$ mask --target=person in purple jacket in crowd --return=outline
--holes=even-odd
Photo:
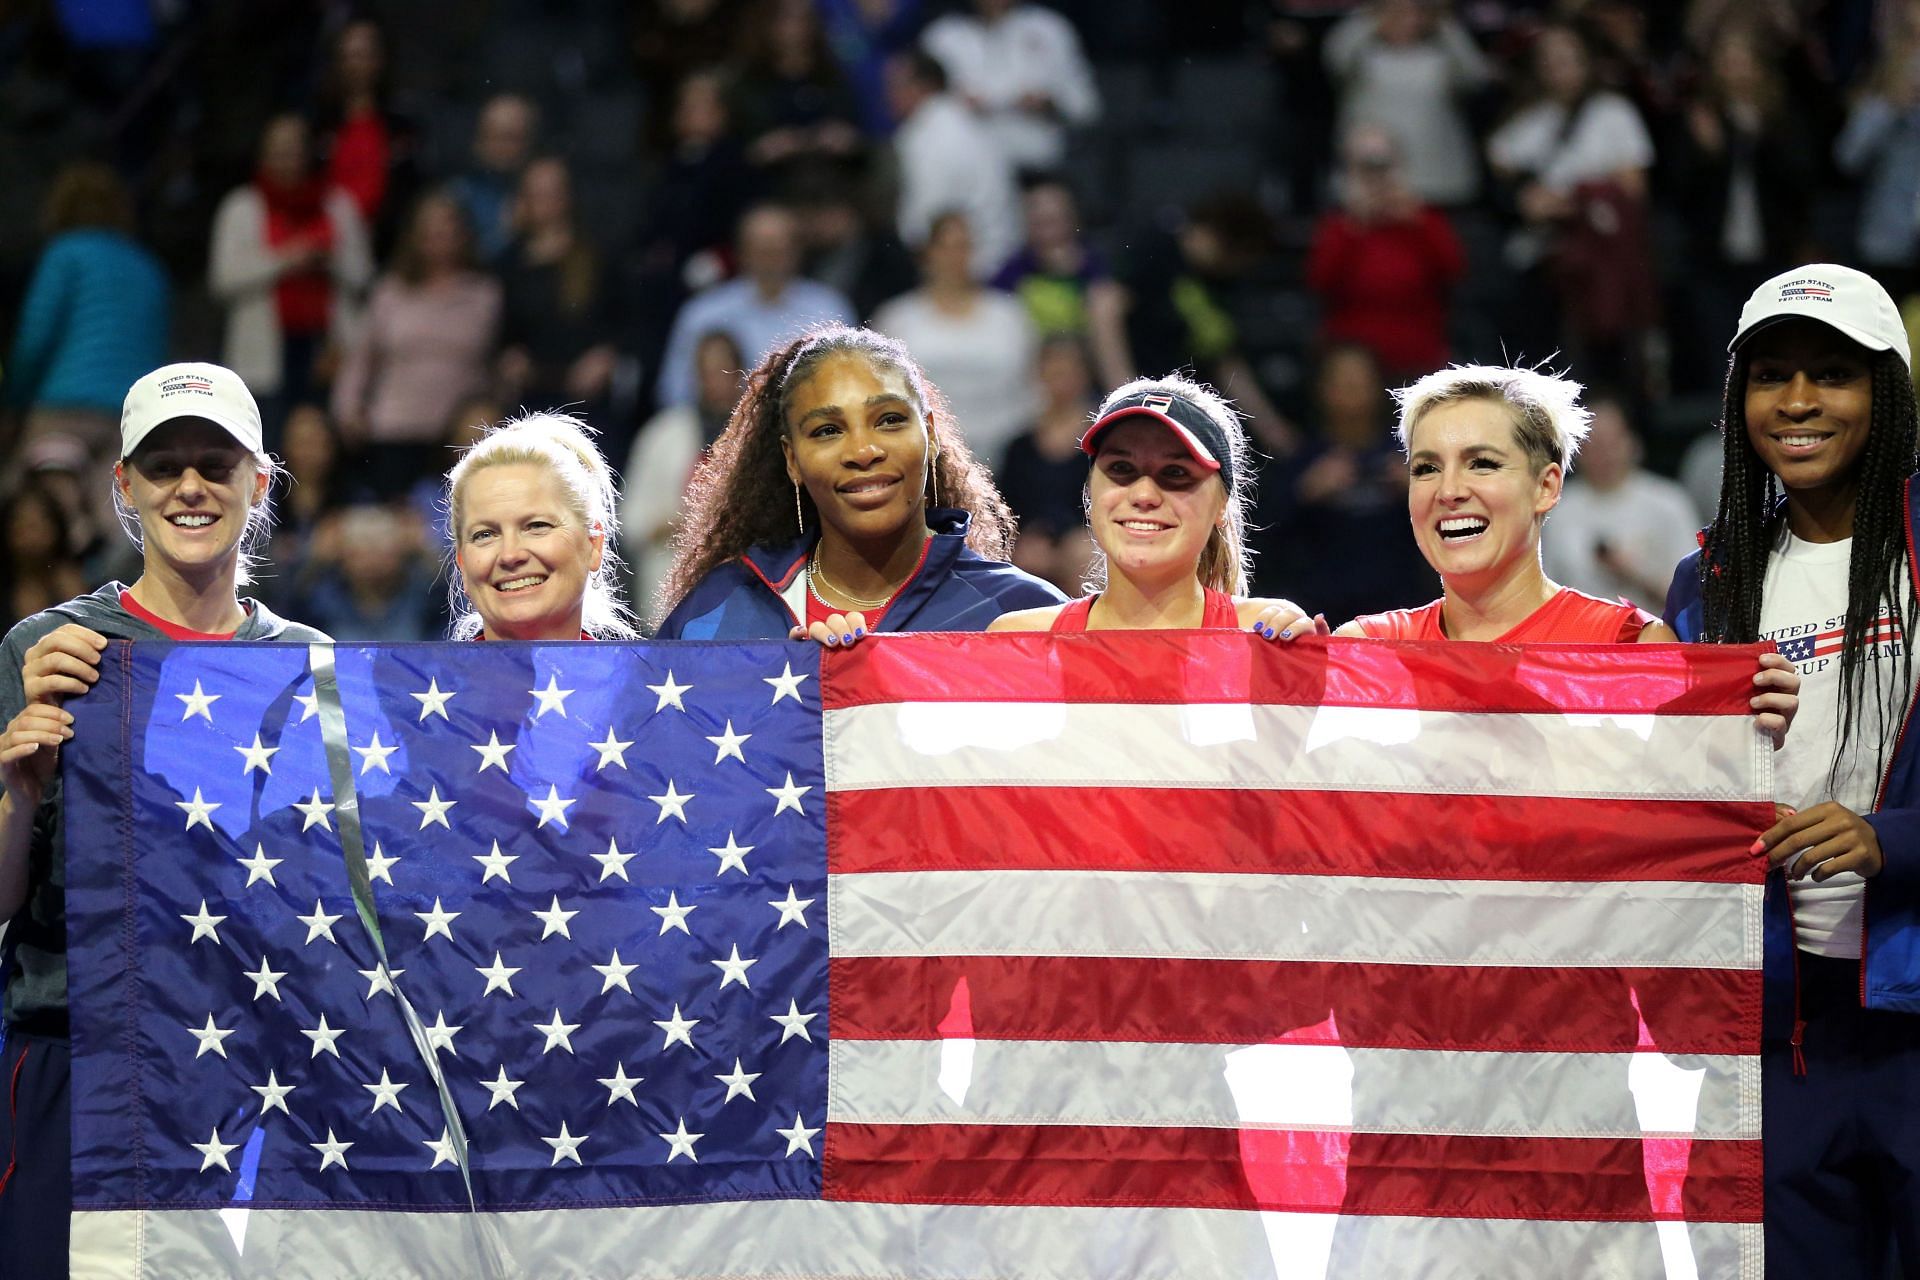
[[[834,325],[776,348],[752,372],[730,422],[690,484],[675,560],[661,595],[661,639],[813,638],[828,646],[851,645],[872,631],[981,631],[1001,613],[1064,601],[1058,589],[1006,563],[1015,525],[985,466],[972,456],[940,393],[901,344],[869,330]]]

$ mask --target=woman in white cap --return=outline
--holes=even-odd
[[[628,639],[637,635],[618,589],[619,561],[616,552],[618,495],[611,472],[584,422],[562,413],[533,413],[495,425],[467,450],[447,475],[446,494],[453,559],[454,639],[529,640]]]
[[[1103,580],[1099,592],[1071,602],[1003,614],[988,630],[1069,632],[1107,629],[1222,628],[1251,630],[1269,639],[1288,634],[1301,622],[1301,610],[1289,601],[1242,597],[1249,565],[1243,530],[1250,500],[1249,453],[1245,434],[1234,408],[1209,388],[1177,374],[1127,383],[1107,396],[1079,447],[1092,459],[1086,495],[1088,524],[1098,551],[1094,574]]]
[[[249,551],[263,540],[270,520],[268,497],[274,464],[264,450],[258,405],[237,375],[216,365],[175,363],[136,381],[124,402],[114,496],[129,532],[142,551],[142,572],[130,587],[114,582],[20,622],[0,642],[0,776],[0,921],[9,921],[7,942],[15,962],[4,993],[6,1032],[0,1072],[9,1083],[9,1105],[0,1108],[0,1150],[9,1153],[10,1171],[0,1175],[0,1231],[9,1275],[64,1275],[67,1270],[67,1226],[71,1203],[63,812],[56,764],[60,745],[73,735],[73,718],[61,704],[92,686],[109,639],[325,641],[323,633],[276,617],[262,604],[237,595],[248,579]]]
[[[1665,615],[1682,639],[1729,643],[1775,642],[1805,679],[1799,725],[1774,762],[1782,816],[1752,847],[1786,875],[1785,890],[1768,893],[1763,1063],[1766,1251],[1770,1274],[1874,1276],[1920,1272],[1920,750],[1904,732],[1914,704],[1912,642],[1920,609],[1920,578],[1916,578],[1916,410],[1908,335],[1894,301],[1874,279],[1843,266],[1816,263],[1764,282],[1748,301],[1731,346],[1723,416],[1724,456],[1720,506],[1697,551],[1676,572]]]

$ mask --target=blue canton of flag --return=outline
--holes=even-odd
[[[577,644],[334,648],[345,735],[330,758],[308,649],[282,645],[115,645],[98,690],[73,704],[84,739],[119,743],[119,759],[68,790],[76,1209],[317,1207],[467,1209],[453,1126],[423,1053],[437,1059],[466,1136],[474,1205],[487,1209],[818,1197],[827,1079],[824,815],[816,646],[759,647]],[[355,803],[385,966],[357,909],[343,848]],[[421,1037],[410,1036],[399,995],[417,1012]],[[342,762],[352,777],[351,798],[333,781]]]

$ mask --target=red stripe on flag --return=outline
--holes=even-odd
[[[1658,1171],[1662,1207],[1655,1208],[1641,1139],[1467,1137],[1274,1130],[1023,1125],[882,1125],[829,1123],[824,1156],[823,1198],[875,1202],[1202,1208],[1461,1218],[1639,1221],[1684,1217],[1690,1221],[1758,1222],[1761,1149],[1758,1141],[1698,1140],[1688,1143],[1684,1182],[1675,1168]],[[1670,1141],[1659,1147],[1664,1158],[1676,1156]]]
[[[858,834],[831,843],[830,871],[835,874],[921,870],[1084,870],[1346,875],[1462,880],[1761,882],[1766,864],[1746,853],[1756,835],[1773,824],[1771,805],[1452,795],[1443,798],[1400,793],[998,786],[959,788],[906,788],[836,792],[829,795],[829,831]],[[1646,831],[1659,825],[1658,857],[1648,857]]]
[[[1535,1052],[1630,1052],[1640,1047],[1636,997],[1658,1049],[1670,1054],[1755,1054],[1762,975],[1758,970],[1571,968],[1495,968],[1341,963],[1065,957],[842,957],[831,960],[830,993],[834,1037],[850,1040],[932,1040],[958,1034],[984,1039],[1247,1044],[1272,1042],[1335,1016],[1339,1042],[1350,1047]],[[949,1019],[958,989],[965,991],[966,1029],[958,1033]]]
[[[936,633],[899,636],[822,656],[823,708],[902,702],[1270,703],[1476,712],[1701,715],[1746,713],[1745,676],[1755,670],[1757,655],[1772,646],[1574,645],[1519,646],[1314,639],[1282,646],[1235,632],[1144,631],[1056,636],[1043,633],[982,636]]]

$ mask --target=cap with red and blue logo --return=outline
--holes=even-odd
[[[231,370],[214,364],[188,362],[166,365],[138,379],[126,394],[121,421],[121,458],[130,457],[146,437],[163,424],[182,418],[198,418],[213,422],[247,450],[258,455],[264,450],[262,420],[256,401],[240,377]]]
[[[1747,301],[1728,351],[1738,350],[1756,331],[1787,319],[1806,318],[1825,323],[1871,351],[1894,351],[1911,370],[1912,364],[1909,337],[1902,316],[1888,291],[1876,280],[1859,270],[1836,264],[1819,263],[1802,266],[1776,276],[1759,286]]]
[[[1218,421],[1202,407],[1176,392],[1148,388],[1112,403],[1082,436],[1079,447],[1089,457],[1095,456],[1100,436],[1116,422],[1133,417],[1149,417],[1159,422],[1172,432],[1197,464],[1207,470],[1219,472],[1223,481],[1231,488],[1233,479],[1229,441]]]

